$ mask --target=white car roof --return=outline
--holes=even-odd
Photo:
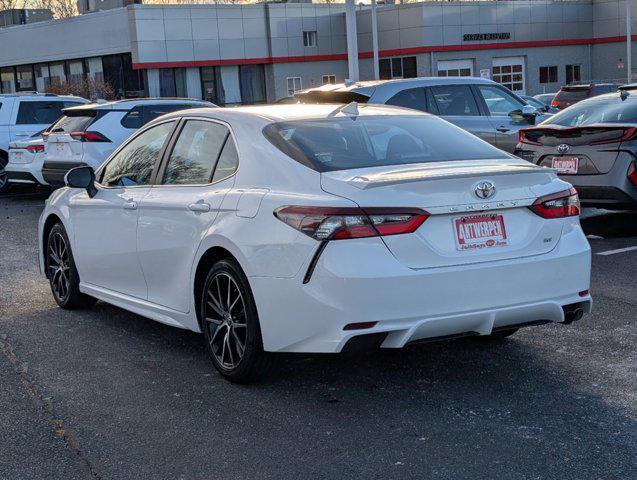
[[[66,109],[74,111],[79,110],[129,110],[139,105],[142,105],[147,103],[155,105],[168,104],[189,104],[213,107],[215,105],[204,100],[191,99],[187,98],[144,98],[142,99],[130,99],[113,101],[98,103],[91,103]]]

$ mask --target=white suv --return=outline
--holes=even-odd
[[[59,96],[51,94],[27,93],[17,93],[0,95],[0,191],[6,186],[7,178],[4,169],[7,165],[9,145],[12,141],[25,140],[48,127],[62,115],[62,109],[88,103],[88,100],[73,96]]]
[[[161,99],[146,99],[124,100],[98,104],[92,104],[66,109],[63,116],[51,128],[47,136],[42,176],[54,189],[63,186],[65,174],[72,168],[86,164],[97,170],[103,162],[122,142],[143,125],[161,115],[178,110],[202,107],[215,107],[210,103],[202,100],[180,99]]]

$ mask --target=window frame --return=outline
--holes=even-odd
[[[179,117],[178,121],[162,151],[158,169],[153,178],[153,188],[208,187],[217,184],[235,176],[239,170],[241,164],[240,157],[240,151],[236,136],[230,124],[222,120],[208,117],[190,116]],[[203,184],[166,184],[162,183],[170,156],[185,124],[189,120],[205,121],[221,125],[228,129],[229,135],[223,145],[219,153],[219,157],[230,137],[234,143],[237,154],[237,167],[234,172],[230,175],[213,182],[212,179],[216,170],[219,158],[217,158],[215,165],[211,172],[211,182]]]
[[[538,80],[539,84],[544,84],[559,83],[559,73],[557,65],[549,65],[545,66],[539,66],[539,76]],[[546,68],[546,81],[542,81],[542,70]],[[554,80],[552,78],[551,72],[555,73]]]
[[[317,30],[304,30],[303,33],[303,46],[307,48],[313,48],[317,47]]]
[[[565,64],[565,84],[568,85],[574,82],[580,82],[582,77],[582,65],[578,63],[579,64]],[[579,78],[575,78],[575,73],[576,69],[578,74],[577,77]],[[571,77],[570,82],[569,81],[569,76]],[[570,69],[570,74],[569,72]]]
[[[287,96],[288,98],[292,98],[295,94],[303,90],[302,81],[302,77],[300,76],[293,76],[291,77],[286,77],[286,90]],[[300,80],[299,81],[299,88],[298,90],[296,89],[294,84],[296,79]],[[292,80],[292,92],[290,95],[290,91],[289,84],[290,80]]]
[[[336,75],[334,74],[324,74],[326,75],[322,75],[322,79],[323,85],[334,84],[336,84]],[[329,82],[330,78],[334,78],[334,82]],[[326,83],[326,77],[328,81]]]
[[[170,144],[175,135],[176,128],[179,124],[179,118],[172,118],[150,125],[146,125],[142,127],[132,136],[118,147],[100,167],[95,174],[95,183],[102,189],[145,188],[157,186],[156,184],[159,167],[163,164],[163,160],[167,148]],[[167,137],[158,156],[158,161],[156,161],[152,171],[149,183],[144,185],[116,186],[108,186],[101,183],[103,179],[104,171],[108,164],[112,162],[119,153],[122,150],[132,142],[147,131],[153,128],[172,121],[174,124]]]

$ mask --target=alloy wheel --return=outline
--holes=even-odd
[[[231,370],[237,367],[244,355],[247,341],[247,327],[246,306],[243,297],[235,280],[228,273],[220,272],[211,279],[205,292],[206,298],[204,310],[205,325],[208,330],[211,350],[218,364],[224,369]]]
[[[69,277],[70,269],[70,259],[69,250],[65,239],[60,232],[56,232],[51,236],[49,241],[48,262],[49,277],[53,291],[57,298],[61,300],[65,299],[69,295],[70,281]]]

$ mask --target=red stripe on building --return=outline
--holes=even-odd
[[[435,52],[458,51],[544,47],[625,42],[627,36],[614,36],[597,38],[533,41],[488,43],[430,46],[423,46],[379,51],[379,57],[385,57]],[[333,54],[329,55],[295,56],[228,59],[168,62],[143,62],[133,63],[133,69],[139,69],[182,67],[190,67],[238,65],[286,63],[343,60],[347,60],[347,54]],[[373,58],[373,52],[359,52],[359,58]],[[637,35],[632,35],[632,40],[637,42]]]

